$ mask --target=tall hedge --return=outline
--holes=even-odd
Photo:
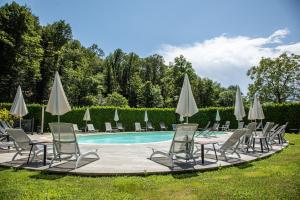
[[[151,121],[156,130],[159,130],[159,122],[165,122],[169,129],[171,129],[171,124],[175,123],[179,123],[179,117],[175,112],[175,108],[117,108],[120,120],[127,131],[134,131],[134,122],[140,122],[144,127],[144,111],[147,109],[149,121]],[[293,129],[300,128],[300,103],[285,103],[283,104],[272,104],[264,105],[263,108],[265,114],[265,118],[264,122],[271,121],[282,124],[288,121],[289,123],[288,129]],[[203,127],[209,121],[214,121],[216,113],[216,109],[220,111],[221,121],[222,125],[227,120],[231,121],[231,128],[237,128],[237,122],[233,114],[235,108],[231,107],[210,107],[208,108],[203,108],[199,109],[199,112],[189,119],[189,122],[194,123],[198,123],[199,127]],[[115,107],[106,107],[94,106],[90,108],[90,112],[92,121],[89,123],[93,123],[95,127],[101,131],[105,130],[104,122],[111,122],[114,127],[116,122],[113,122]],[[85,113],[86,107],[75,107],[69,112],[61,117],[61,121],[73,123],[77,123],[79,127],[84,127],[85,123],[82,119]],[[25,118],[35,118],[35,125],[40,125],[41,119],[41,114],[42,106],[37,104],[28,105],[29,114]],[[48,129],[47,123],[57,121],[57,117],[45,112],[45,126],[47,131]],[[4,103],[0,103],[0,108],[5,108],[9,110],[12,104]],[[248,109],[246,106],[246,113],[248,113]],[[245,116],[245,122],[248,123]]]

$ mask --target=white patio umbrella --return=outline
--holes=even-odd
[[[26,107],[25,101],[23,97],[22,91],[20,86],[18,86],[16,95],[13,102],[12,106],[10,110],[10,114],[14,115],[15,116],[20,117],[20,129],[21,127],[21,123],[22,117],[28,114],[27,105]]]
[[[117,123],[119,120],[118,112],[116,108],[114,116],[114,121],[116,122],[116,126],[117,128]]]
[[[91,121],[90,113],[89,108],[87,108],[84,115],[83,119],[86,123],[86,126],[85,126],[87,129],[87,121]],[[85,129],[85,131],[86,131],[86,130]]]
[[[147,111],[145,111],[144,118],[144,120],[146,124],[146,132],[147,130],[147,126],[148,118]]]
[[[63,88],[58,72],[56,72],[54,82],[51,91],[47,106],[46,111],[52,114],[53,115],[57,115],[58,117],[58,123],[60,123],[60,116],[72,110],[71,109]]]
[[[216,120],[218,122],[221,120],[219,112],[219,110],[217,110],[216,115],[215,121]]]
[[[189,75],[185,74],[184,80],[180,95],[179,100],[177,106],[176,112],[186,118],[188,124],[188,117],[190,117],[197,113],[198,111],[198,109],[192,92],[191,87],[188,76]]]
[[[254,120],[252,114],[252,106],[253,108],[252,104],[253,105],[251,102],[249,109],[248,116],[248,120]]]
[[[255,120],[263,120],[265,117],[263,112],[262,105],[260,103],[258,95],[255,95],[254,97],[254,101],[252,109],[252,118]]]
[[[241,88],[237,87],[236,95],[235,104],[234,114],[238,122],[239,121],[243,120],[243,116],[244,117],[246,116],[244,108],[242,96],[240,90],[240,89]]]
[[[183,115],[180,115],[179,121],[182,123],[184,120],[184,119]]]

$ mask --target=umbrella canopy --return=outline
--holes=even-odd
[[[91,121],[90,112],[88,108],[87,109],[84,115],[83,120],[86,121]]]
[[[184,117],[190,117],[197,113],[198,111],[198,109],[192,92],[191,87],[188,76],[189,75],[185,74],[184,80],[180,95],[179,100],[177,106],[176,112]]]
[[[254,120],[252,114],[252,107],[253,107],[251,102],[249,109],[248,116],[248,120]]]
[[[57,115],[59,116],[64,114],[70,111],[71,109],[63,88],[58,72],[56,72],[54,82],[51,91],[49,100],[47,106],[46,111],[52,114],[53,115]]]
[[[115,111],[114,120],[115,122],[119,121],[119,118],[117,108]]]
[[[246,116],[244,108],[242,96],[240,90],[240,89],[241,88],[237,87],[236,97],[235,101],[235,105],[234,114],[237,120],[240,121],[244,119],[242,118]]]
[[[221,120],[219,112],[219,110],[217,110],[216,115],[216,119],[214,119],[218,122]]]
[[[252,118],[256,120],[256,119],[260,119],[261,120],[265,118],[263,111],[262,106],[260,103],[258,95],[255,95],[254,97],[254,101],[252,109]]]
[[[15,116],[22,117],[26,115],[27,114],[28,114],[27,106],[26,106],[23,96],[22,91],[20,86],[18,86],[17,92],[13,102],[12,106],[10,110],[10,113]]]
[[[144,121],[147,122],[148,122],[148,118],[147,111],[145,111],[144,117]]]

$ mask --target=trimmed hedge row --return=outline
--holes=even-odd
[[[144,111],[147,109],[149,121],[151,121],[155,129],[159,131],[159,122],[163,121],[170,130],[172,125],[170,124],[179,123],[179,115],[175,113],[175,109],[173,108],[117,108],[120,120],[127,131],[134,131],[134,122],[141,122],[142,126],[144,126]],[[282,124],[288,121],[289,123],[288,129],[293,129],[300,128],[300,103],[285,103],[283,104],[272,104],[264,105],[263,108],[265,114],[265,118],[264,122],[271,121]],[[234,115],[233,116],[234,108],[232,107],[211,107],[207,108],[201,108],[197,114],[188,119],[190,123],[198,123],[200,127],[204,127],[208,121],[214,121],[216,113],[216,110],[219,110],[221,118],[221,124],[228,120],[231,121],[231,128],[237,127],[237,122]],[[113,120],[114,116],[115,107],[109,107],[91,106],[90,111],[92,121],[88,123],[93,123],[96,129],[103,131],[105,130],[104,122],[111,122],[114,127],[115,123]],[[82,119],[85,113],[86,107],[74,107],[73,110],[60,117],[62,122],[77,123],[79,127],[84,127],[85,123]],[[35,126],[40,125],[41,119],[41,114],[42,106],[38,104],[30,104],[28,107],[29,113],[25,118],[35,118]],[[57,117],[45,112],[45,127],[47,131],[49,122],[57,121]],[[9,110],[12,104],[7,103],[0,103],[0,108],[5,108]],[[248,114],[248,109],[246,106],[246,111]],[[244,120],[247,124],[248,121]]]

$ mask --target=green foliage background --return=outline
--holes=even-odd
[[[169,130],[171,130],[171,124],[179,123],[179,115],[175,113],[175,108],[117,108],[120,120],[127,131],[134,131],[134,122],[140,122],[144,127],[144,111],[147,109],[149,121],[151,121],[156,130],[160,130],[158,123],[164,121]],[[289,122],[288,129],[295,129],[300,127],[300,103],[285,103],[281,104],[270,104],[263,106],[263,109],[266,117],[264,122],[271,121],[282,124],[288,121]],[[199,109],[199,112],[189,119],[189,123],[198,123],[200,127],[204,127],[208,121],[214,121],[216,112],[216,110],[219,110],[221,118],[221,124],[228,120],[232,122],[230,128],[237,128],[237,122],[234,115],[234,107],[210,107]],[[115,107],[91,106],[93,107],[89,107],[92,121],[88,123],[93,123],[96,129],[103,131],[105,130],[104,122],[111,122],[113,126],[115,125],[114,116]],[[71,111],[61,117],[61,121],[73,123],[77,123],[79,127],[84,127],[85,121],[82,120],[87,107],[73,107]],[[41,119],[41,113],[42,107],[38,104],[30,104],[28,107],[29,113],[25,118],[35,118],[35,125],[40,125]],[[47,123],[57,121],[57,117],[45,112],[45,123],[48,131]],[[10,109],[11,104],[5,103],[0,103],[0,108]],[[248,107],[246,107],[246,113],[248,113]],[[245,116],[245,122],[248,123]]]

